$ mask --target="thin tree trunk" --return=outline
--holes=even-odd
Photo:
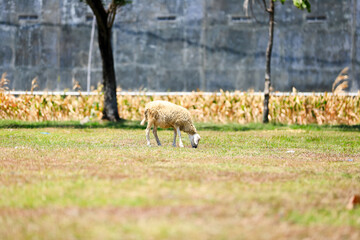
[[[357,38],[358,40],[357,33],[357,19],[358,15],[357,10],[357,0],[353,0],[353,7],[352,26],[352,37],[351,56],[351,79],[352,77],[351,91],[353,91],[355,92],[359,87],[357,79],[357,72],[358,74],[357,67],[358,65],[356,60],[357,52],[358,52],[357,47]]]
[[[268,9],[269,15],[269,37],[268,44],[266,52],[266,65],[265,76],[264,97],[263,118],[263,123],[268,123],[269,121],[268,114],[269,116],[269,100],[270,96],[271,78],[271,59],[273,43],[274,25],[275,8],[275,4],[273,0],[269,0],[270,2],[270,8]]]
[[[99,47],[102,59],[102,64],[104,95],[104,104],[103,115],[102,119],[113,121],[119,121],[120,119],[118,111],[117,99],[116,94],[116,80],[114,66],[114,61],[112,48],[111,41],[111,28],[106,28],[102,29],[99,25],[98,30],[98,37]]]

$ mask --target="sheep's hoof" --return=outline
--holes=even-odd
[[[185,146],[182,144],[180,145],[178,146],[182,148]]]

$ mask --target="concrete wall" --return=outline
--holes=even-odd
[[[246,18],[242,6],[243,0],[134,0],[132,5],[125,6],[117,16],[113,31],[113,46],[116,68],[117,83],[125,90],[143,88],[153,91],[190,91],[198,89],[206,91],[214,91],[219,89],[234,90],[263,89],[265,62],[265,53],[268,37],[267,17],[261,8],[255,7],[253,14],[256,18]],[[71,89],[74,79],[80,82],[82,88],[86,90],[86,76],[91,27],[91,10],[78,0],[0,0],[0,72],[7,72],[11,83],[11,89],[29,91],[33,77],[38,77],[39,89],[58,90]],[[354,77],[351,82],[352,91],[359,88],[360,72],[359,64],[360,52],[356,50],[360,43],[360,14],[356,14],[360,8],[360,0],[328,1],[312,0],[312,13],[297,10],[289,0],[285,5],[277,4],[274,46],[272,62],[272,77],[274,90],[283,91],[290,91],[293,86],[302,91],[329,91],[336,76],[344,67],[349,66]],[[97,43],[95,40],[92,67],[92,85],[96,86],[101,80],[101,61]]]

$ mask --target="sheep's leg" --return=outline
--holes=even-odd
[[[158,146],[161,146],[161,144],[157,134],[157,127],[154,123],[153,132],[153,133],[157,142]]]
[[[177,131],[174,127],[174,136],[173,143],[173,147],[176,147],[176,139],[177,135]]]
[[[183,143],[182,142],[181,136],[180,129],[179,127],[176,127],[176,129],[179,139],[179,145],[180,147],[184,147]]]
[[[147,126],[146,131],[145,129],[146,135],[147,145],[150,146],[151,146],[150,141],[150,132],[152,124],[152,123],[153,122],[149,121]]]

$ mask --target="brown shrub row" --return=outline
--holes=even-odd
[[[199,92],[195,92],[190,95],[176,96],[172,95],[164,96],[149,96],[141,95],[137,96],[123,95],[118,95],[119,113],[122,118],[130,120],[141,120],[144,109],[146,103],[153,100],[166,100],[181,105],[190,110],[196,122],[210,122],[221,123],[234,122],[241,123],[260,122],[262,118],[263,100],[263,96],[250,93],[234,92],[225,92],[210,95]],[[0,119],[24,120],[29,121],[39,121],[80,120],[87,116],[93,119],[98,119],[102,118],[103,98],[101,94],[89,96],[33,95],[34,94],[23,95],[16,97],[0,90]],[[306,96],[298,94],[287,96],[272,96],[270,100],[270,121],[278,123],[295,124],[308,124],[312,123],[323,124],[360,124],[360,99],[359,95],[353,97],[349,96],[325,94],[321,96],[314,95],[310,96]]]

